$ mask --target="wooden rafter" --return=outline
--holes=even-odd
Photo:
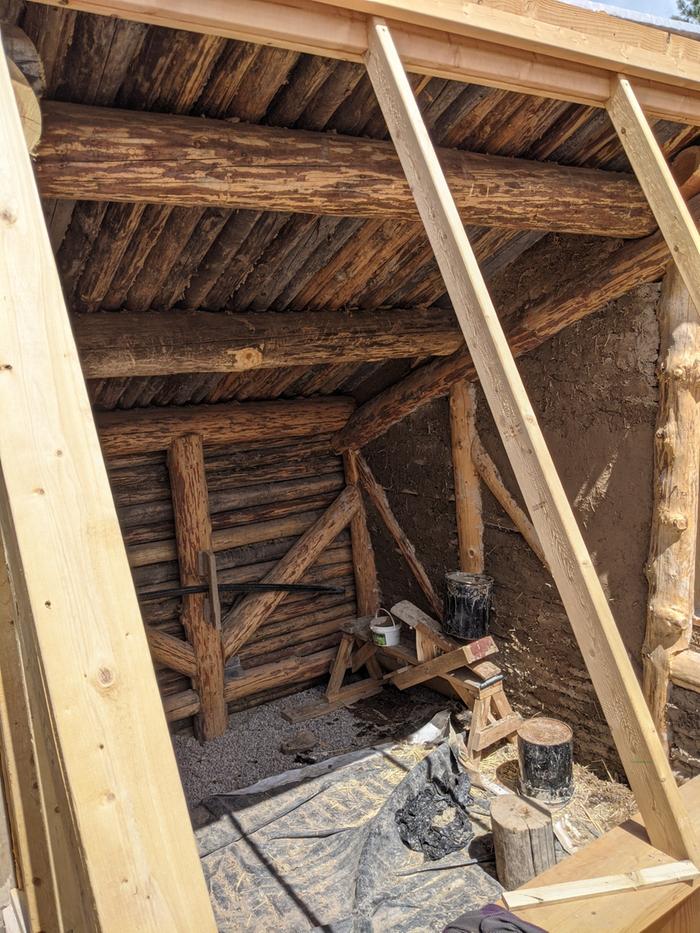
[[[366,66],[412,190],[467,344],[557,585],[651,839],[656,846],[677,858],[700,858],[699,847],[623,643],[529,401],[429,137],[388,26],[382,20],[372,22]]]
[[[0,329],[3,335],[0,362],[0,526],[6,554],[15,628],[27,673],[32,718],[48,726],[41,736],[44,754],[56,756],[47,763],[64,797],[50,813],[54,825],[67,821],[72,847],[54,853],[80,883],[80,910],[61,915],[61,929],[214,931],[214,922],[162,708],[122,538],[17,110],[6,66],[0,61]]]
[[[394,36],[406,67],[413,72],[604,107],[610,97],[612,76],[619,71],[635,75],[644,107],[659,117],[694,124],[700,123],[700,71],[697,60],[697,45],[692,40],[551,1],[554,21],[538,20],[539,9],[529,5],[514,14],[512,9],[502,15],[495,0],[487,5],[470,3],[456,7],[419,2],[391,5]],[[368,15],[350,8],[343,0],[281,2],[277,0],[237,0],[235,5],[212,0],[156,0],[47,0],[50,4],[174,28],[238,39],[352,61],[361,61],[368,48]],[[415,17],[430,17],[431,27],[412,22]],[[610,37],[611,21],[617,36],[625,36],[622,40]],[[372,13],[380,5],[371,2]]]

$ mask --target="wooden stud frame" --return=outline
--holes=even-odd
[[[55,759],[48,763],[55,786],[67,803],[58,810],[68,829],[68,849],[52,848],[52,856],[78,873],[80,904],[62,917],[66,928],[107,931],[214,930],[215,926],[163,712],[123,542],[6,64],[0,61],[0,332],[3,341],[0,350],[0,529],[6,553],[13,619],[22,658],[27,666],[31,718],[45,724],[41,744],[47,757],[55,751]]]
[[[676,858],[700,859],[700,849],[640,688],[533,411],[422,118],[388,24],[376,18],[371,25],[366,65],[384,116],[406,174],[472,358],[578,642],[653,844]]]

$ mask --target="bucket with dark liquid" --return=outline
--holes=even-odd
[[[488,634],[493,584],[493,579],[486,575],[461,572],[453,572],[445,574],[446,586],[443,626],[446,633],[462,640],[469,641],[480,639]]]

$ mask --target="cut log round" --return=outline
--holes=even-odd
[[[547,804],[560,804],[570,799],[573,791],[573,736],[571,728],[563,722],[545,717],[528,720],[518,728],[518,752],[519,756],[521,789],[524,794]]]
[[[491,805],[492,827],[498,879],[507,891],[513,890],[556,863],[551,816],[516,795],[503,795],[495,798]]]

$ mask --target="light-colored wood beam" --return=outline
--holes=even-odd
[[[700,315],[700,233],[652,131],[633,87],[623,75],[616,77],[607,110],[622,144],[664,236],[671,256]]]
[[[475,83],[605,108],[611,89],[611,76],[618,71],[634,74],[644,108],[660,118],[700,125],[700,76],[695,65],[695,42],[626,21],[605,19],[588,22],[584,11],[556,3],[556,16],[573,20],[573,29],[562,29],[559,23],[536,22],[531,4],[520,15],[506,17],[505,28],[493,5],[480,9],[470,2],[467,22],[456,22],[454,14],[445,21],[446,30],[412,24],[407,10],[392,10],[395,40],[407,68],[413,72],[469,83]],[[342,0],[331,6],[306,0],[286,3],[279,0],[237,0],[235,7],[217,0],[157,0],[45,0],[53,5],[212,35],[217,35],[351,61],[361,61],[367,50],[367,15],[344,7]],[[548,51],[532,47],[521,48],[518,31],[524,30],[543,38]],[[469,19],[492,32],[489,40],[469,34]],[[624,42],[609,39],[611,21],[617,34],[626,33]],[[421,15],[436,13],[434,4],[422,4]],[[679,69],[678,61],[685,57],[689,63]]]
[[[21,655],[36,664],[77,841],[71,859],[84,875],[82,897],[90,923],[74,917],[75,929],[161,931],[215,930],[214,922],[159,695],[129,567],[64,301],[6,65],[0,60],[0,310],[0,358],[0,527],[6,551]]]
[[[387,24],[376,19],[371,32],[367,68],[386,121],[414,195],[449,294],[483,388],[536,529],[627,774],[653,844],[677,858],[700,858],[700,849],[621,638],[531,406],[468,239],[457,212]]]
[[[672,656],[670,663],[670,674],[672,682],[676,686],[696,692],[700,694],[700,652],[693,650],[686,650]]]
[[[455,495],[455,504],[459,551],[460,571],[479,574],[484,572],[484,554],[482,508],[480,481],[472,455],[472,444],[476,435],[475,420],[476,395],[474,385],[461,381],[452,388],[449,399],[451,434],[451,446]]]

